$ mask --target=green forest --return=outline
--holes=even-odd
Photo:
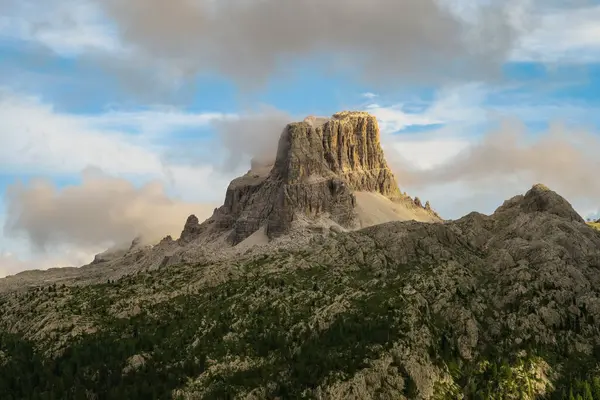
[[[544,399],[600,400],[600,375],[595,375],[595,367],[600,359],[597,355],[576,357],[561,353],[559,348],[536,348],[534,344],[524,343],[520,350],[527,349],[527,357],[516,357],[517,352],[500,345],[481,350],[477,360],[464,361],[457,350],[457,339],[451,326],[436,314],[416,322],[411,316],[418,312],[418,306],[399,293],[405,268],[397,268],[386,277],[387,285],[376,287],[375,272],[365,268],[332,275],[327,267],[315,265],[310,268],[277,275],[246,275],[202,291],[192,291],[149,306],[136,315],[120,319],[106,312],[112,304],[127,298],[129,287],[141,286],[149,290],[165,290],[157,286],[160,276],[147,273],[106,284],[71,288],[54,286],[20,295],[22,301],[33,301],[43,291],[51,300],[70,295],[59,311],[65,313],[84,313],[96,321],[99,328],[96,332],[83,334],[65,343],[53,356],[43,355],[44,344],[30,342],[15,334],[0,333],[0,396],[1,400],[32,399],[171,399],[175,391],[204,375],[202,399],[230,399],[273,381],[266,398],[296,399],[314,398],[314,390],[332,379],[348,379],[391,348],[396,341],[407,340],[407,332],[423,323],[438,338],[428,351],[437,365],[450,373],[455,383],[455,390],[438,389],[436,396],[441,399],[497,399],[531,398],[531,386],[514,372],[519,368],[526,370],[536,357],[541,357],[554,365],[565,365],[567,370]],[[349,289],[361,289],[366,294],[353,298],[349,310],[337,314],[328,326],[317,331],[302,324],[318,310]],[[222,374],[205,374],[214,360],[222,360],[231,354],[242,360],[266,360],[246,369]],[[405,382],[401,394],[407,398],[418,396],[418,387],[398,360],[397,367]],[[144,364],[127,371],[128,360],[135,355],[146,355]],[[465,298],[465,293],[456,292],[457,298]]]

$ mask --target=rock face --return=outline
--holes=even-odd
[[[518,208],[517,212],[521,211],[526,213],[543,212],[556,215],[570,221],[585,223],[585,220],[574,210],[569,202],[558,194],[542,184],[536,184],[524,195],[516,196],[509,200],[505,201],[503,205],[499,208],[497,212],[506,212]]]
[[[224,205],[204,224],[198,225],[189,220],[182,235],[183,241],[188,241],[204,232],[229,232],[228,241],[235,245],[263,227],[269,239],[290,231],[293,221],[323,217],[347,229],[353,229],[361,227],[357,213],[355,192],[369,192],[379,194],[399,205],[413,209],[434,220],[440,219],[430,208],[426,209],[418,202],[414,202],[400,192],[393,174],[387,164],[380,143],[378,123],[375,117],[363,112],[340,112],[329,119],[310,117],[301,122],[289,124],[281,135],[275,160],[272,164],[263,160],[253,163],[252,168],[247,174],[231,182],[227,190]]]
[[[332,179],[336,178],[345,181],[350,190],[378,192],[389,197],[400,197],[400,193],[394,177],[386,162],[380,142],[377,119],[367,113],[355,112],[343,112],[334,115],[331,120],[316,126],[306,121],[289,125],[280,142],[276,168],[279,177],[291,185],[304,183],[311,178]]]

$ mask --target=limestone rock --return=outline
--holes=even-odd
[[[542,184],[536,184],[524,195],[516,196],[504,202],[504,204],[496,210],[496,213],[519,212],[532,213],[539,212],[543,212],[556,215],[567,220],[578,222],[585,224],[585,220],[576,212],[568,201],[558,194]]]
[[[245,175],[232,181],[227,190],[223,207],[217,209],[209,220],[199,226],[196,220],[188,220],[180,241],[189,242],[204,232],[212,234],[227,233],[229,243],[236,245],[263,227],[267,236],[272,239],[288,232],[296,221],[323,216],[346,229],[356,229],[362,227],[356,208],[356,192],[377,193],[405,208],[423,211],[423,206],[412,202],[408,196],[402,194],[386,161],[381,147],[377,119],[366,112],[340,112],[329,118],[308,117],[304,121],[288,124],[280,138],[274,163],[262,159],[253,161],[251,170]],[[441,220],[429,206],[423,215],[432,220]]]
[[[131,372],[135,371],[139,369],[145,365],[147,360],[150,357],[146,354],[137,354],[132,356],[126,361],[126,365],[123,369],[122,374],[125,375]]]
[[[184,243],[188,242],[192,240],[202,231],[198,218],[194,215],[190,215],[187,220],[185,224],[184,228],[180,236],[180,241]]]
[[[123,245],[118,245],[111,248],[99,254],[97,254],[92,262],[93,265],[97,264],[101,264],[113,261],[121,258],[128,254],[132,253],[136,251],[142,250],[147,247],[147,246],[141,237],[137,236],[131,243],[127,248]]]
[[[94,259],[91,264],[94,265],[106,263],[120,258],[124,256],[127,252],[127,249],[109,249],[105,251],[96,255],[95,255]]]

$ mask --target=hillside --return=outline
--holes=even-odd
[[[308,216],[308,209],[325,197],[291,196],[295,189],[323,194],[321,180],[307,179],[298,184],[274,175],[272,167],[268,176],[255,178],[253,189],[231,183],[227,198],[239,202],[238,187],[247,195],[255,190],[290,194],[278,209],[249,197],[242,203],[229,201],[205,224],[190,217],[180,240],[165,239],[161,245],[88,267],[58,282],[56,270],[47,275],[47,280],[7,280],[0,297],[0,399],[95,399],[568,399],[600,399],[600,232],[588,226],[565,199],[542,184],[505,202],[491,216],[473,213],[454,221],[391,220],[362,228],[346,224],[333,209]],[[362,196],[409,210],[417,203],[387,184],[372,187],[371,182],[390,182],[385,171],[369,182],[358,170],[335,169],[336,162],[316,162],[313,170],[344,183],[338,193],[354,221],[360,207],[353,200]],[[290,221],[281,210],[291,209],[294,214],[288,229],[269,237],[268,228],[252,219],[248,224],[241,215],[267,215],[261,222]],[[219,257],[190,251],[217,238],[224,239]],[[164,250],[177,247],[187,256],[168,256],[168,261],[155,266],[148,261],[164,259]],[[300,123],[310,139],[326,126],[310,122]],[[241,214],[225,228],[220,221],[234,210]],[[265,243],[237,247],[260,233]],[[389,213],[368,205],[365,210],[388,218]],[[314,223],[330,224],[316,230]],[[124,267],[119,275],[110,269]],[[25,281],[30,287],[14,285]],[[94,278],[84,278],[92,270]]]
[[[588,225],[593,228],[599,230],[600,230],[600,221],[596,221],[594,222],[588,222]]]

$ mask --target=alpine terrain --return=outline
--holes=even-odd
[[[428,204],[401,191],[384,157],[376,118],[364,112],[341,112],[329,118],[310,117],[284,128],[274,157],[254,161],[249,172],[230,183],[223,203],[206,222],[190,215],[179,238],[166,238],[150,247],[137,238],[129,248],[100,253],[90,265],[78,268],[26,272],[0,280],[0,399],[535,399],[600,400],[600,231],[590,227],[563,197],[541,184],[504,202],[491,216],[473,212],[458,220],[444,221]]]

